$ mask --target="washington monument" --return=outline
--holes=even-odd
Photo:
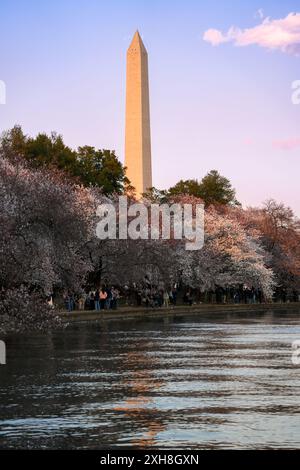
[[[127,176],[136,190],[136,195],[138,198],[152,186],[151,147],[150,124],[149,95],[148,68],[148,58],[147,51],[137,30],[128,49],[127,54],[126,91],[126,110],[125,141],[125,165],[127,168]]]

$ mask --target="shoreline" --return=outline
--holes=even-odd
[[[181,316],[208,314],[219,313],[246,313],[252,311],[259,313],[271,311],[290,310],[298,311],[300,316],[300,302],[278,303],[254,304],[200,304],[189,306],[182,305],[173,307],[165,308],[125,307],[120,307],[116,310],[90,311],[85,310],[68,312],[64,310],[58,315],[66,322],[84,322],[103,321],[128,320],[137,319],[139,320],[151,318],[165,318]]]

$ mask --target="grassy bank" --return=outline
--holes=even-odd
[[[161,317],[173,317],[192,314],[199,315],[204,314],[227,313],[246,313],[252,311],[259,313],[284,310],[299,312],[300,316],[300,303],[286,303],[284,304],[276,303],[270,304],[201,304],[190,306],[185,306],[181,305],[176,307],[162,308],[121,307],[116,310],[103,310],[99,312],[93,311],[76,311],[70,312],[62,311],[60,315],[65,321],[80,322],[84,321],[111,320],[125,320]]]

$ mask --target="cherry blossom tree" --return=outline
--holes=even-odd
[[[0,248],[0,291],[1,295],[0,314],[10,315],[16,318],[32,309],[36,313],[37,298],[43,301],[54,291],[70,290],[74,291],[80,289],[88,272],[91,268],[91,263],[84,255],[85,241],[92,237],[92,228],[91,219],[94,213],[94,199],[90,190],[70,183],[58,173],[44,169],[33,171],[19,162],[14,164],[3,158],[0,161],[0,223],[1,227]],[[40,327],[37,314],[37,323]],[[16,309],[19,313],[16,317]]]
[[[248,235],[246,231],[238,221],[228,215],[221,215],[211,207],[205,214],[205,244],[203,249],[199,251],[182,253],[180,257],[181,261],[183,279],[185,283],[194,287],[198,287],[201,291],[214,290],[218,287],[225,288],[242,285],[261,289],[268,300],[272,297],[274,286],[274,276],[272,270],[266,266],[265,262],[266,254],[262,246],[257,239]]]

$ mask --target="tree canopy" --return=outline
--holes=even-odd
[[[225,177],[219,174],[217,170],[212,170],[199,181],[197,179],[181,180],[173,187],[169,188],[168,193],[170,195],[178,195],[185,194],[199,198],[200,198],[204,201],[206,206],[212,205],[239,205],[239,204],[236,198],[236,193],[229,180]]]
[[[7,158],[12,161],[16,157],[25,159],[32,168],[51,167],[63,171],[71,177],[76,178],[77,182],[87,187],[92,186],[99,187],[104,194],[123,193],[129,182],[125,174],[125,168],[118,159],[114,151],[97,149],[91,146],[87,146],[79,147],[76,151],[65,145],[62,136],[54,133],[49,136],[45,133],[40,133],[34,138],[26,136],[19,125],[14,128],[4,133],[0,140],[0,156]]]

